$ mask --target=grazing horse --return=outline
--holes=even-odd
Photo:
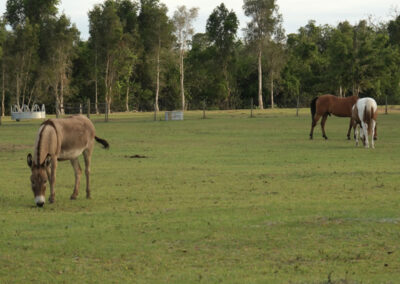
[[[335,116],[342,117],[352,117],[352,108],[359,98],[358,96],[354,96],[342,98],[337,97],[333,95],[328,94],[322,95],[313,99],[311,103],[311,108],[312,124],[310,134],[310,139],[313,139],[313,132],[316,125],[322,115],[321,125],[323,137],[326,139],[328,139],[325,132],[325,125],[328,115],[334,114]],[[350,134],[352,126],[352,122],[350,118],[350,123],[349,128],[347,136],[350,141]]]
[[[58,161],[70,160],[75,172],[75,184],[73,193],[71,199],[77,198],[82,170],[79,163],[78,156],[83,153],[85,164],[86,186],[86,197],[90,198],[89,176],[90,172],[91,157],[95,140],[103,145],[104,148],[108,149],[109,145],[107,141],[95,136],[95,129],[91,121],[85,116],[80,115],[67,118],[57,119],[49,119],[42,123],[37,134],[34,149],[34,155],[28,154],[27,159],[27,163],[31,170],[31,178],[30,176],[32,190],[34,194],[36,206],[42,207],[45,202],[46,181],[49,180],[50,188],[50,193],[49,202],[53,203],[55,199],[55,193],[54,189],[57,165]]]
[[[371,98],[367,97],[368,98],[363,98],[358,100],[356,104],[353,106],[352,113],[353,126],[356,132],[356,146],[358,146],[359,132],[358,126],[361,126],[361,134],[360,132],[361,139],[365,148],[369,148],[369,142],[368,136],[371,135],[371,147],[374,148],[374,139],[376,139],[376,128],[377,114],[378,116],[377,109],[377,105],[375,100]]]

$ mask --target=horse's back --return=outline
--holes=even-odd
[[[329,94],[327,94],[319,97],[317,101],[317,111],[322,115],[327,113],[332,114],[339,117],[352,117],[352,108],[355,103],[359,98],[355,96],[342,98]]]

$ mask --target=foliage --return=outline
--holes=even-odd
[[[89,12],[90,36],[88,40],[79,41],[79,33],[66,15],[58,13],[59,0],[7,0],[6,9],[0,28],[0,49],[4,80],[5,109],[9,109],[10,104],[46,103],[48,111],[53,112],[57,100],[61,112],[63,99],[70,104],[79,104],[91,98],[98,113],[98,103],[107,101],[110,110],[119,111],[186,108],[201,109],[205,105],[211,109],[246,108],[250,106],[251,99],[264,109],[264,104],[294,107],[298,101],[304,106],[309,104],[312,98],[321,94],[330,93],[340,96],[358,95],[374,97],[378,103],[400,103],[400,15],[385,23],[374,24],[367,20],[361,20],[357,23],[341,22],[336,26],[319,25],[312,19],[295,33],[286,35],[282,27],[282,18],[275,0],[246,0],[243,5],[244,13],[250,17],[243,39],[237,37],[238,21],[235,13],[222,3],[217,6],[208,17],[205,34],[194,34],[192,23],[199,13],[197,8],[179,7],[169,19],[167,7],[159,0],[107,0],[94,6]],[[266,99],[266,93],[270,93],[270,99]]]

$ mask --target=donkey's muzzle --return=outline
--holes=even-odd
[[[41,195],[42,196],[36,196],[35,198],[35,202],[38,207],[43,207],[43,206],[45,202],[45,197]]]

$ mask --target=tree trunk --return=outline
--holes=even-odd
[[[180,81],[181,89],[182,107],[182,111],[185,111],[185,102],[184,85],[184,62],[183,58],[184,52],[183,47],[181,47],[180,56]]]
[[[63,106],[64,99],[63,101],[64,89],[64,74],[60,74],[60,95],[59,93],[60,101],[60,111],[61,115],[65,115],[64,104]]]
[[[125,104],[126,108],[126,112],[129,112],[129,89],[130,91],[129,84],[129,78],[127,81],[126,99]]]
[[[99,114],[98,105],[98,85],[97,70],[98,66],[97,65],[97,50],[96,48],[95,59],[95,108],[96,114]]]
[[[4,106],[5,108],[5,77],[4,79],[5,75],[5,66],[3,61],[2,66],[2,96],[1,109],[2,111],[1,116],[4,117],[5,115]]]
[[[159,43],[157,51],[157,66],[156,83],[156,88],[155,105],[155,109],[158,113],[159,109],[159,105],[158,102],[159,98],[160,82],[160,55],[161,41],[159,38]]]
[[[225,99],[225,104],[227,109],[229,109],[231,106],[231,91],[229,79],[227,68],[227,62],[223,63],[223,72],[226,83],[227,91],[227,97]]]
[[[271,89],[270,91],[271,95],[271,107],[273,110],[274,106],[274,83],[273,76],[273,72],[271,72],[271,79],[270,83]]]
[[[263,105],[262,90],[262,55],[261,46],[258,53],[258,89],[258,93],[259,107],[260,109],[264,109]]]

